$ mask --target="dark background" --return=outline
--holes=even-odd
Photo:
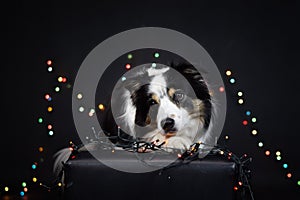
[[[105,39],[122,31],[134,28],[150,26],[169,28],[182,32],[199,42],[211,56],[222,74],[227,92],[228,109],[226,122],[219,143],[225,143],[224,136],[229,135],[227,145],[237,155],[247,154],[253,158],[251,165],[252,175],[251,181],[255,199],[296,199],[300,189],[296,182],[300,180],[299,115],[299,94],[300,86],[298,81],[299,32],[299,4],[295,1],[279,1],[274,1],[154,1],[101,1],[95,2],[87,1],[73,2],[51,1],[41,2],[15,1],[8,7],[1,8],[8,11],[4,18],[2,29],[5,34],[2,43],[3,60],[1,70],[2,106],[1,156],[0,190],[3,195],[4,187],[9,186],[11,195],[20,194],[22,181],[26,181],[29,189],[27,199],[34,199],[35,194],[43,195],[35,199],[43,199],[53,194],[31,182],[33,175],[45,184],[50,185],[54,182],[51,170],[53,161],[52,156],[59,149],[68,146],[69,142],[80,143],[72,120],[71,103],[72,88],[67,88],[65,84],[61,84],[61,93],[54,94],[53,87],[60,84],[56,82],[59,75],[67,76],[69,85],[73,83],[80,65],[90,51]],[[252,136],[249,129],[240,123],[246,117],[244,112],[247,108],[259,119],[255,126],[260,133],[256,136]],[[37,124],[37,118],[41,116],[55,127],[55,134],[52,138],[47,135],[46,124]],[[44,99],[45,93],[53,93],[53,113],[47,113],[48,103]],[[234,85],[230,85],[224,73],[226,69],[231,69],[237,81]],[[245,93],[245,104],[241,106],[237,105],[236,91],[240,89]],[[45,61],[52,58],[55,71],[48,74]],[[276,161],[275,153],[278,149],[282,152],[282,161]],[[30,169],[34,161],[39,163],[36,170]],[[281,168],[284,161],[290,165],[288,169]],[[259,149],[257,145],[260,140],[266,145]],[[271,154],[268,158],[264,154],[264,150],[270,150]],[[37,152],[40,146],[44,146],[44,153]],[[293,174],[291,179],[286,178],[287,171]]]

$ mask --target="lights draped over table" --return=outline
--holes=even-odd
[[[275,161],[280,165],[284,175],[283,177],[291,180],[293,184],[300,186],[300,180],[295,180],[296,176],[291,172],[293,171],[288,163],[288,161],[284,159],[284,154],[282,151],[276,150],[270,146],[266,146],[264,140],[260,138],[263,133],[257,130],[256,124],[258,121],[257,116],[255,116],[249,108],[245,110],[243,116],[242,125],[250,129],[250,136],[259,138],[257,145],[258,149],[263,149],[264,155],[268,158],[273,156]],[[39,168],[40,163],[44,161],[43,157],[38,161],[32,161],[29,169],[33,171],[32,174],[31,180],[22,181],[19,186],[6,185],[0,182],[1,189],[0,194],[13,193],[20,196],[25,196],[30,189],[29,187],[36,184],[45,188],[50,192],[54,188],[60,188],[64,186],[61,182],[55,183],[55,186],[50,187],[39,181],[43,179],[43,177],[37,177],[36,172]],[[67,77],[58,74],[56,81],[54,83],[53,91],[49,91],[41,97],[41,100],[48,102],[47,109],[45,110],[48,114],[53,113],[54,109],[53,102],[55,99],[55,94],[61,91],[61,89],[65,84],[66,88],[71,88],[71,83],[68,83]],[[46,132],[50,140],[55,133],[54,131],[55,123],[48,123],[47,115],[41,114],[43,117],[39,117],[36,119],[38,124],[46,127]],[[227,80],[230,86],[228,88],[235,86],[237,88],[237,80],[232,70],[225,70],[223,78]],[[237,103],[237,106],[243,107],[245,102],[245,93],[243,90],[239,89],[236,94],[236,99],[231,100]],[[89,117],[93,117],[97,109],[103,112],[106,108],[105,104],[99,103],[97,108],[90,108],[88,112]],[[125,67],[126,70],[129,70],[133,67],[131,62],[134,57],[131,53],[127,55],[128,62],[119,67]],[[48,73],[52,73],[55,72],[55,67],[52,60],[50,59],[45,61]],[[231,160],[233,156],[232,152],[227,152],[224,150],[219,150],[219,154],[227,156]],[[41,154],[48,148],[40,145],[36,149]],[[233,190],[237,191],[244,183],[239,180]],[[79,91],[76,97],[79,101],[84,98],[84,94]],[[155,52],[152,56],[155,58],[159,58],[161,56],[159,52]],[[224,139],[228,141],[235,136],[224,135]],[[85,109],[84,106],[80,106],[77,111],[84,113]],[[221,85],[219,88],[219,92],[225,92],[225,86]],[[121,81],[126,81],[126,76],[121,77]],[[178,158],[182,158],[185,154],[178,154]],[[14,189],[11,192],[11,188],[20,188],[18,191]],[[152,62],[152,67],[156,67],[156,63]],[[74,147],[70,147],[70,151],[74,151]],[[73,145],[72,141],[68,142]]]

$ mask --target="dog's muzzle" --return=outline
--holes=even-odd
[[[175,124],[175,120],[171,118],[167,118],[161,121],[161,126],[165,133],[174,132],[176,132],[177,131],[175,127],[174,128]]]

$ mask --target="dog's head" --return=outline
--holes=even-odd
[[[192,65],[184,64],[170,66],[169,67],[153,68],[151,67],[139,73],[139,80],[129,80],[126,84],[126,88],[130,91],[127,96],[127,100],[131,102],[125,105],[126,114],[124,120],[131,121],[130,126],[135,126],[135,130],[142,127],[149,127],[158,129],[163,134],[167,137],[173,136],[179,133],[184,129],[191,129],[195,127],[199,128],[208,128],[211,116],[211,105],[209,91],[201,75]],[[177,73],[175,74],[171,69],[175,69]],[[141,76],[144,81],[140,81]],[[184,84],[179,80],[183,80]]]

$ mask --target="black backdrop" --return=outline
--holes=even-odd
[[[2,49],[4,53],[1,70],[2,102],[1,162],[0,185],[2,193],[4,185],[9,185],[17,191],[21,182],[32,178],[31,164],[41,157],[45,160],[38,165],[39,180],[49,184],[53,179],[51,172],[52,156],[59,149],[67,146],[70,140],[80,143],[73,123],[71,109],[71,89],[63,87],[61,93],[56,94],[53,100],[54,112],[48,116],[46,109],[48,105],[43,98],[44,94],[53,90],[58,74],[65,75],[72,84],[78,69],[87,54],[102,41],[115,34],[133,28],[152,26],[170,28],[181,32],[198,41],[210,54],[223,76],[227,92],[228,110],[226,122],[220,140],[229,135],[228,145],[238,156],[246,153],[254,158],[251,165],[253,190],[255,199],[276,199],[283,196],[294,200],[300,189],[296,182],[300,180],[299,143],[300,138],[298,129],[299,111],[298,107],[300,86],[298,82],[299,28],[299,4],[295,1],[278,1],[255,1],[141,1],[98,1],[64,2],[58,1],[36,2],[19,1],[12,3],[10,8],[2,7],[10,11],[3,17],[5,21],[3,29],[5,33]],[[243,113],[248,107],[258,119],[259,136],[253,137],[241,124]],[[43,116],[53,123],[56,135],[48,137],[45,126],[37,123],[38,116]],[[236,92],[239,88],[245,92],[245,105],[241,107],[236,104]],[[233,86],[229,84],[224,74],[226,69],[231,69],[238,82]],[[53,60],[55,73],[48,73],[45,62],[49,58]],[[286,179],[285,174],[289,171],[282,168],[283,162],[287,162],[293,175],[292,180]],[[276,161],[274,155],[275,150],[280,150],[282,154],[282,161]],[[264,141],[266,147],[261,149],[256,145],[260,140]],[[267,158],[264,154],[265,149],[271,149],[271,156]],[[41,153],[37,151],[38,146],[43,146],[45,150]]]

